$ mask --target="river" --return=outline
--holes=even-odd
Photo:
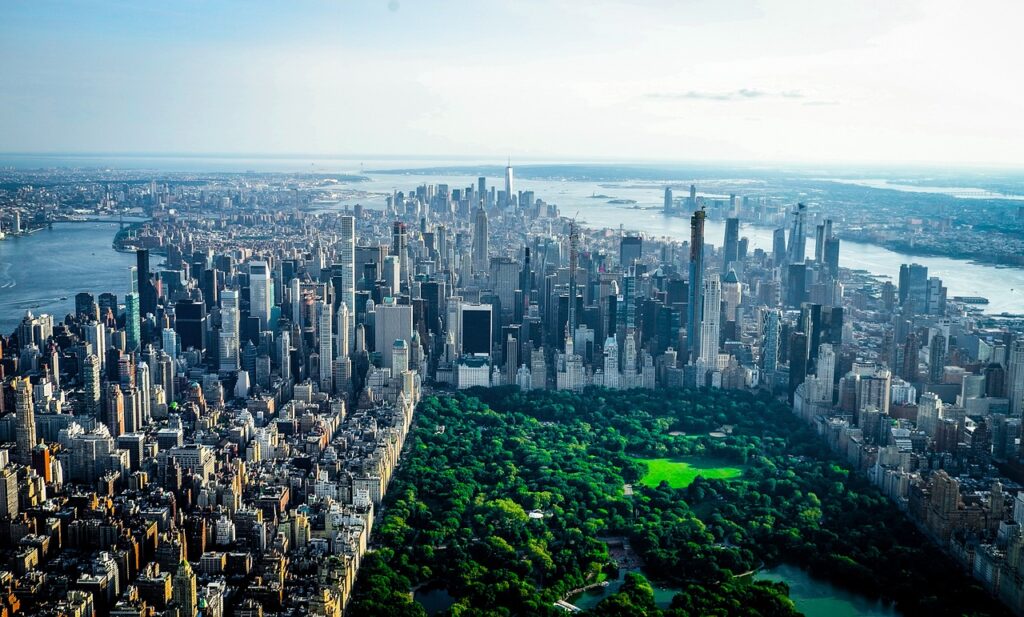
[[[44,229],[27,236],[9,237],[0,241],[0,331],[7,335],[14,330],[28,309],[35,314],[50,313],[58,320],[74,310],[74,295],[85,290],[93,293],[114,292],[122,300],[130,285],[129,268],[135,264],[134,255],[116,252],[112,247],[112,241],[120,226],[113,222],[91,222],[87,223],[55,223],[52,229]]]

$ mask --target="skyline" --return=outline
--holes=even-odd
[[[140,153],[195,156],[229,153],[281,156],[377,156],[404,151],[406,158],[479,156],[502,160],[511,151],[518,160],[716,161],[761,164],[885,163],[1015,168],[1024,157],[1024,129],[1015,118],[1021,87],[1004,79],[1022,50],[1011,29],[1023,8],[994,1],[966,10],[951,2],[846,6],[737,0],[708,6],[698,4],[603,2],[584,12],[575,3],[491,2],[482,4],[373,2],[354,4],[304,2],[293,5],[189,2],[158,6],[110,2],[48,3],[15,3],[0,7],[0,54],[15,60],[0,67],[0,102],[9,110],[0,121],[0,153]]]

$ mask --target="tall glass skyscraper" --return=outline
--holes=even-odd
[[[266,261],[255,261],[250,264],[250,311],[251,315],[258,318],[261,331],[270,329],[271,311],[273,304],[273,292],[270,269]]]

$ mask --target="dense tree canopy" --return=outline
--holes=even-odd
[[[590,613],[603,616],[796,615],[785,584],[752,583],[738,574],[783,561],[799,565],[819,577],[869,596],[892,601],[906,614],[955,615],[1004,613],[978,586],[926,540],[878,491],[831,459],[818,438],[777,401],[740,392],[719,390],[621,391],[590,389],[583,393],[495,388],[426,398],[418,409],[415,430],[374,532],[375,551],[367,555],[357,585],[353,614],[426,615],[408,591],[419,586],[443,588],[454,598],[449,615],[563,615],[552,604],[572,591],[619,571],[601,537],[624,536],[644,562],[643,574],[657,582],[680,590],[668,608],[657,608],[647,578],[631,573],[621,588]],[[744,466],[744,476],[734,480],[697,480],[684,489],[641,486],[645,457],[708,457]],[[724,438],[707,434],[727,426]]]

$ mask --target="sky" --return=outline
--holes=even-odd
[[[1024,167],[1024,80],[1022,74],[1024,4],[1018,1],[660,0],[2,0],[0,12],[0,152],[474,156],[525,159],[879,163]]]

